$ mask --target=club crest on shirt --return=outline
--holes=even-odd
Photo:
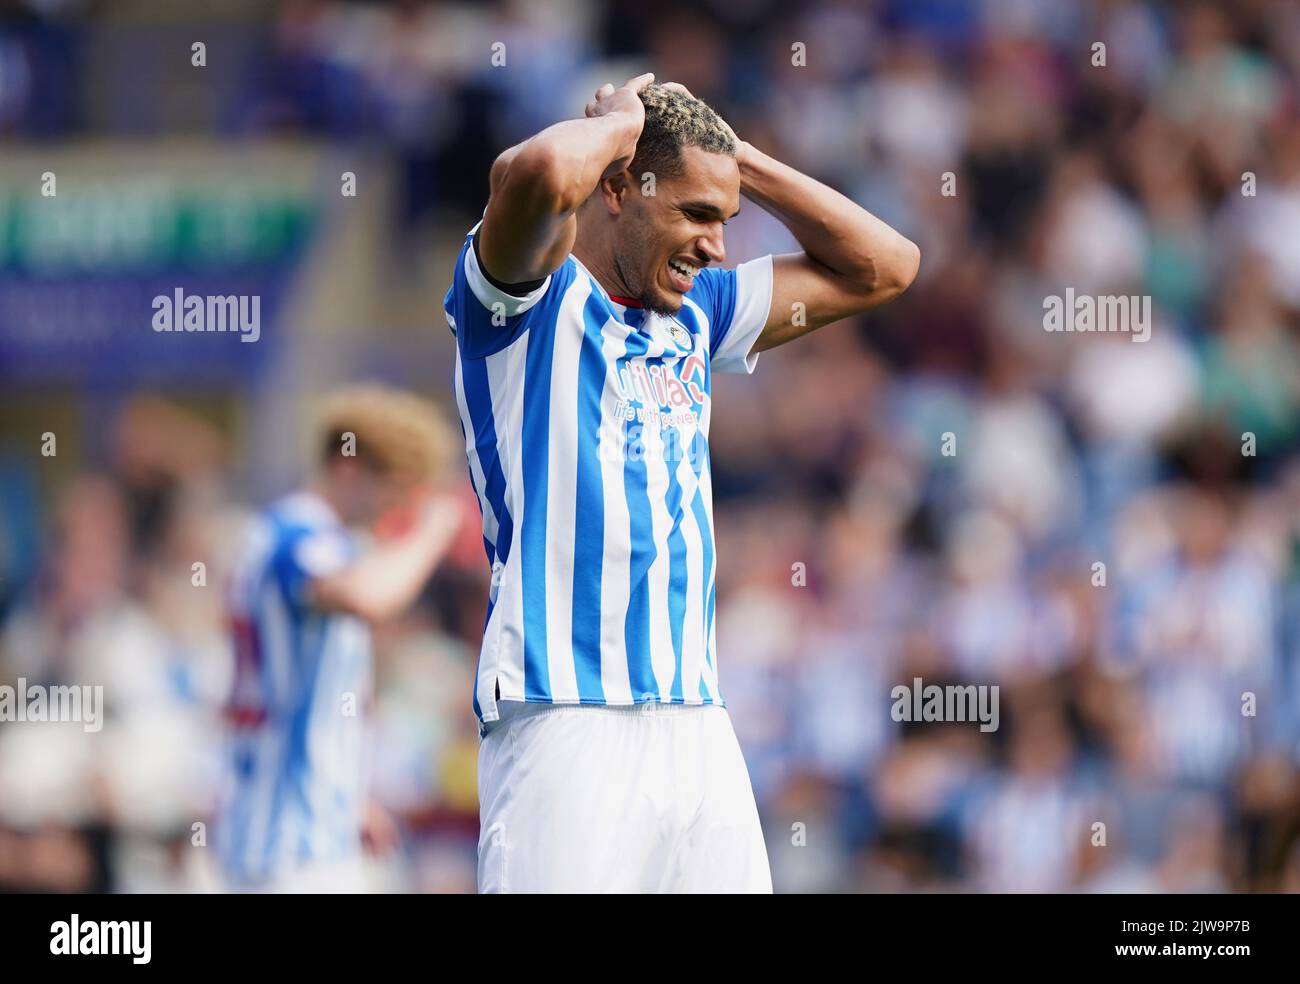
[[[687,348],[691,347],[691,338],[689,332],[680,324],[674,321],[668,322],[668,332],[674,344],[678,346]]]

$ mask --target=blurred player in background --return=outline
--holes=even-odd
[[[326,401],[317,448],[321,467],[315,482],[268,507],[248,532],[233,576],[231,610],[237,669],[228,714],[233,733],[232,781],[217,818],[216,845],[227,888],[259,891],[355,891],[362,887],[359,868],[363,840],[380,849],[395,839],[391,821],[366,797],[366,708],[371,692],[371,623],[392,617],[414,601],[456,532],[459,510],[454,500],[435,490],[445,471],[453,438],[435,407],[408,393],[372,386],[341,390]],[[386,539],[366,550],[358,530],[381,523],[391,530]]]
[[[678,84],[657,85],[645,74],[621,86],[602,86],[582,119],[558,123],[501,155],[492,168],[490,198],[482,221],[466,238],[445,307],[457,339],[456,392],[494,578],[474,700],[483,731],[479,768],[481,824],[478,877],[480,891],[771,891],[771,876],[749,777],[718,687],[714,633],[715,564],[708,444],[711,371],[753,372],[758,353],[889,300],[909,286],[920,264],[916,246],[849,199],[740,141],[716,113]],[[738,212],[742,195],[777,216],[804,250],[724,269],[723,225]]]

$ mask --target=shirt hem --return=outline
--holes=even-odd
[[[509,695],[504,693],[495,701],[497,714],[490,719],[479,717],[480,737],[484,736],[487,730],[487,725],[496,723],[500,718],[500,704],[505,703],[513,703],[524,704],[530,707],[578,708],[582,707],[603,708],[614,710],[626,710],[647,706],[661,705],[667,707],[706,707],[713,706],[727,709],[726,700],[720,696],[717,700],[700,698],[689,700],[682,698],[668,700],[652,699],[634,699],[626,701],[612,701],[592,698],[556,699]]]

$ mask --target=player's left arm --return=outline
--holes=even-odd
[[[737,162],[740,170],[742,194],[782,221],[804,251],[774,257],[772,298],[767,323],[750,351],[757,352],[781,345],[825,325],[849,317],[895,298],[911,284],[919,268],[920,251],[914,243],[840,193],[737,139]]]

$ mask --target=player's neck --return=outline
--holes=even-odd
[[[573,254],[592,275],[609,296],[632,297],[631,292],[618,274],[613,261],[613,251],[604,244],[593,242],[583,236],[581,224],[572,250]]]

